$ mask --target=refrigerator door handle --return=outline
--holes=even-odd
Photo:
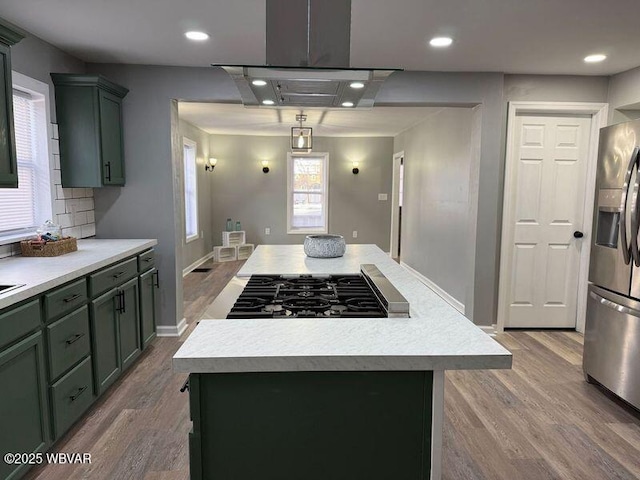
[[[619,312],[637,317],[640,317],[640,311],[618,304],[612,301],[602,297],[591,290],[588,295],[603,305]]]
[[[636,169],[636,177],[633,190],[631,202],[631,236],[630,240],[631,248],[631,255],[636,266],[640,266],[640,254],[638,246],[638,234],[640,230],[640,219],[638,218],[640,214],[640,200],[639,196],[640,186],[640,172],[638,162],[638,156],[636,156],[635,171]]]
[[[636,146],[631,155],[625,175],[624,184],[623,186],[624,192],[622,196],[621,212],[622,212],[619,224],[620,235],[623,257],[625,264],[628,265],[631,263],[631,249],[627,237],[627,224],[626,220],[628,197],[629,196],[630,182],[633,172],[637,162],[639,147]]]

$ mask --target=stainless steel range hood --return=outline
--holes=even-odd
[[[277,106],[314,107],[340,107],[345,102],[352,102],[355,107],[372,107],[379,89],[386,78],[397,69],[349,68],[350,55],[351,0],[266,0],[266,53],[267,65],[218,65],[227,71],[235,81],[245,106],[261,106],[264,100],[271,100]],[[362,83],[365,87],[357,89],[350,86],[354,82]],[[260,86],[254,85],[254,80],[261,80],[267,83]]]

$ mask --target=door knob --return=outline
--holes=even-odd
[[[583,238],[584,235],[583,232],[579,231],[574,231],[573,236],[578,239],[579,238]]]

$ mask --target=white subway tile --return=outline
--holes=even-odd
[[[52,130],[52,137],[53,139],[57,139],[59,138],[59,134],[58,125],[54,123],[51,124]]]
[[[91,198],[95,197],[94,196],[94,193],[93,188],[86,188],[86,197]]]
[[[54,160],[54,167],[55,169],[59,169],[61,168],[60,163],[60,155],[55,155],[53,156]]]
[[[67,188],[62,188],[61,185],[56,185],[56,198],[59,199],[69,199],[73,198],[73,189]]]
[[[61,171],[58,169],[54,169],[53,172],[53,183],[56,185],[61,185]]]
[[[90,224],[84,225],[81,228],[81,238],[86,238],[88,237],[95,236],[95,224],[91,223]]]
[[[80,210],[79,208],[79,204],[80,200],[78,199],[68,199],[66,200],[65,201],[66,209],[66,213],[74,214],[78,212]]]
[[[70,228],[63,228],[62,232],[64,237],[65,236],[69,236],[77,238],[82,238],[81,236],[82,232],[81,227],[72,227]]]
[[[73,225],[73,216],[74,215],[66,213],[68,214],[58,214],[57,217],[57,224],[64,228],[72,227]]]
[[[94,200],[91,198],[85,198],[79,200],[78,211],[87,211],[94,210]]]
[[[73,198],[84,198],[85,196],[85,189],[83,188],[73,188]]]
[[[95,223],[95,214],[94,210],[90,210],[86,212],[87,214],[87,222],[90,223]]]
[[[54,214],[61,214],[66,213],[66,209],[65,202],[64,200],[56,200],[58,199],[54,200]]]
[[[57,155],[61,154],[60,153],[59,148],[59,143],[58,139],[51,139],[50,141],[52,154]]]
[[[87,219],[87,215],[85,211],[81,212],[80,212],[73,215],[73,222],[74,226],[78,226],[87,224],[88,223]]]

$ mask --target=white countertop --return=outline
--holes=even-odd
[[[410,303],[412,318],[356,319],[282,319],[202,320],[175,355],[173,361],[174,371],[191,373],[285,371],[368,370],[427,370],[511,368],[511,354],[375,245],[348,245],[345,256],[337,259],[312,259],[305,256],[302,245],[271,245],[258,247],[238,275],[267,274],[335,274],[358,273],[362,263],[374,263]]]
[[[0,260],[0,285],[11,285],[24,284],[19,288],[10,290],[5,293],[0,292],[0,309],[1,309],[44,292],[125,258],[132,256],[157,244],[157,240],[145,239],[88,239],[78,241],[78,251],[56,257],[26,257],[18,256],[10,257]]]

